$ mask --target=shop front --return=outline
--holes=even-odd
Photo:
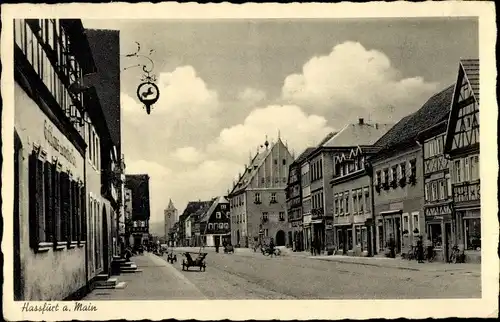
[[[377,243],[377,249],[381,252],[387,252],[389,248],[391,241],[394,243],[395,251],[396,254],[400,254],[402,250],[403,244],[402,239],[403,235],[402,222],[402,209],[382,211],[378,214],[376,219],[377,225],[376,237]]]
[[[313,236],[312,235],[312,215],[304,215],[303,220],[303,233],[304,239],[303,237],[304,243],[304,250],[310,250],[311,248],[311,244]]]
[[[455,234],[455,229],[452,222],[451,210],[448,204],[438,206],[426,206],[425,211],[426,233],[426,241],[424,241],[427,245],[432,247],[436,254],[436,261],[448,262],[451,254],[452,248],[456,243]]]
[[[479,206],[478,208],[460,209],[456,209],[455,213],[456,215],[456,221],[457,243],[459,248],[463,249],[466,257],[466,262],[481,262],[481,212]]]

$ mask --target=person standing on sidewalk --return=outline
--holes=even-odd
[[[417,242],[417,255],[418,263],[422,263],[424,262],[424,258],[423,243],[422,236],[419,236]]]
[[[394,234],[390,234],[389,241],[388,240],[388,245],[390,252],[390,258],[395,258],[395,241],[393,235]]]

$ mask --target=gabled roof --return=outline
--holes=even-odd
[[[189,201],[181,216],[179,218],[180,221],[192,214],[194,214],[205,206],[206,203],[210,203],[212,201]]]
[[[221,197],[214,198],[212,203],[210,206],[200,219],[201,222],[205,222],[208,221],[215,210],[218,204],[230,203],[229,202],[225,196],[219,196]]]
[[[479,102],[479,59],[462,59],[459,64],[459,68],[456,82],[453,87],[454,89],[453,95],[450,102],[451,108],[450,112],[449,112],[445,143],[445,151],[446,153],[450,151],[454,133],[460,107],[454,105],[459,96],[463,78],[467,79],[473,96],[478,104]]]
[[[454,86],[450,86],[431,97],[418,111],[403,118],[392,128],[373,145],[377,146],[381,148],[380,152],[384,152],[401,145],[408,143],[416,143],[416,140],[418,133],[443,121],[448,115]]]
[[[354,123],[352,124],[348,124],[341,130],[321,146],[326,147],[345,147],[363,145],[371,145],[383,135],[391,128],[393,124],[382,124]]]
[[[268,156],[272,151],[277,144],[281,144],[284,145],[280,138],[278,138],[277,142],[273,143],[272,146],[263,151],[256,154],[251,163],[245,170],[245,173],[241,177],[233,188],[229,195],[231,195],[235,193],[243,190],[249,185],[251,181],[258,171],[260,167]]]
[[[479,102],[479,82],[480,84],[479,75],[479,59],[463,59],[459,61],[464,71],[466,77],[469,83],[477,102]]]

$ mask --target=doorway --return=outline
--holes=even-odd
[[[276,234],[276,246],[285,246],[286,240],[286,236],[284,231],[283,230],[279,230]]]
[[[20,211],[19,207],[20,193],[20,162],[22,150],[22,143],[16,131],[14,134],[14,203],[13,207],[14,213],[13,223],[14,253],[14,281],[13,285],[14,289],[14,300],[19,301],[24,299],[23,291],[24,289],[24,285],[21,268],[21,251],[20,228]]]
[[[401,253],[402,246],[402,242],[401,237],[402,237],[401,226],[401,218],[399,217],[395,217],[394,220],[395,226],[395,230],[396,248],[396,253]]]
[[[214,236],[214,247],[216,247],[220,246],[220,236]]]
[[[106,273],[110,272],[109,249],[109,244],[108,221],[106,207],[104,204],[102,208],[103,209],[102,220],[103,220],[102,231],[103,253],[103,260],[104,272]]]

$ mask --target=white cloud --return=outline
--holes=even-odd
[[[358,42],[345,42],[334,47],[329,55],[325,56],[313,57],[303,66],[302,73],[289,75],[285,80],[282,90],[283,99],[300,105],[310,110],[324,114],[341,123],[352,120],[358,117],[370,117],[380,120],[386,120],[388,116],[401,117],[410,113],[421,107],[425,100],[437,90],[437,84],[425,82],[422,77],[401,78],[398,71],[392,66],[388,57],[382,52],[375,50],[367,50]],[[395,107],[390,116],[388,106]]]
[[[333,129],[327,125],[327,120],[321,116],[315,115],[308,115],[303,112],[300,107],[293,105],[273,105],[254,110],[248,115],[243,123],[222,130],[215,142],[209,145],[207,149],[207,153],[223,154],[229,158],[242,164],[248,159],[250,149],[254,155],[257,146],[264,144],[266,134],[270,139],[276,140],[278,130],[279,130],[283,141],[287,141],[290,149],[297,151],[301,150],[308,146],[317,144],[325,135]]]
[[[250,88],[245,88],[247,89],[243,90],[238,94],[238,98],[243,104],[252,106],[262,101],[266,98],[266,93],[263,91],[258,89]]]
[[[172,156],[178,161],[182,163],[191,164],[197,163],[201,161],[203,157],[203,153],[194,147],[189,146],[176,149]]]

